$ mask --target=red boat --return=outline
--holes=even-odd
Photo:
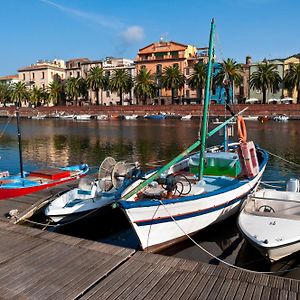
[[[21,174],[9,176],[8,172],[2,172],[0,180],[0,201],[8,198],[20,196],[32,193],[77,179],[86,175],[89,170],[88,164],[81,164],[67,167],[59,168],[52,168],[40,170],[29,172],[23,172],[23,178]]]

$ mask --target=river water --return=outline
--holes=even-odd
[[[47,166],[68,165],[86,162],[96,172],[102,160],[107,156],[111,156],[118,160],[125,160],[129,162],[139,161],[145,170],[158,161],[169,161],[190,145],[197,139],[199,124],[199,120],[184,121],[171,119],[164,120],[104,121],[80,121],[53,119],[36,120],[26,119],[21,119],[22,142],[24,166],[25,171]],[[236,224],[236,215],[228,220],[203,230],[194,236],[195,240],[204,248],[218,257],[238,266],[255,270],[281,272],[279,275],[300,279],[300,255],[296,254],[272,265],[266,262],[255,249],[240,236]],[[273,155],[274,154],[286,160],[300,164],[300,121],[279,122],[269,121],[262,124],[256,121],[247,121],[248,140],[252,140],[271,153],[268,165],[263,177],[263,181],[277,181],[273,185],[284,187],[284,181],[292,177],[299,178],[299,168]],[[105,213],[93,218],[84,220],[55,230],[62,233],[114,244],[126,247],[138,248],[138,241],[122,212],[117,209],[108,209]],[[0,170],[8,170],[12,173],[19,172],[19,162],[16,126],[16,119],[0,118]],[[169,248],[160,253],[179,257],[216,264],[219,263],[191,242],[186,240]],[[209,140],[208,145],[221,143],[223,138],[217,134]]]

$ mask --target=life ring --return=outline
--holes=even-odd
[[[237,119],[237,128],[239,139],[242,142],[246,142],[247,140],[247,132],[245,122],[242,116],[238,116]]]

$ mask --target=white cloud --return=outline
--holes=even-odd
[[[138,42],[144,39],[144,30],[142,27],[138,26],[130,26],[124,31],[123,31],[121,35],[125,43],[129,44],[137,42]]]

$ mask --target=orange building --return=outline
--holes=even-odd
[[[157,85],[159,86],[158,92],[156,97],[150,101],[156,104],[169,104],[171,101],[171,91],[161,88],[161,76],[164,68],[177,65],[180,70],[185,76],[187,79],[192,73],[194,64],[201,61],[207,64],[208,56],[208,48],[197,48],[190,45],[186,45],[171,41],[167,42],[161,40],[161,42],[153,43],[139,50],[135,61],[137,74],[140,69],[144,67],[151,72],[151,74],[155,75]],[[177,102],[183,101],[184,99],[189,100],[196,99],[197,92],[189,88],[187,84],[185,84],[184,88],[177,93]]]

